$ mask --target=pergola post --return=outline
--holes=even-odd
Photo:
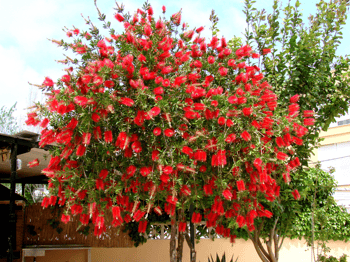
[[[192,248],[190,251],[190,261],[192,262],[195,258],[195,254],[193,253],[195,249],[195,240],[194,242],[195,237],[195,233],[194,224],[193,224],[191,219],[193,214],[193,204],[191,204],[190,207],[190,237]]]
[[[16,142],[11,144],[11,167],[10,188],[10,195],[9,216],[9,231],[10,233],[8,237],[9,248],[9,252],[7,260],[8,262],[12,262],[14,258],[14,256],[13,252],[15,248],[13,244],[15,243],[14,238],[15,240],[16,228],[15,206],[15,190],[16,186],[17,168],[17,152],[18,148],[17,139]]]

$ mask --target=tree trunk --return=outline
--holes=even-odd
[[[262,262],[278,262],[279,258],[279,251],[283,243],[284,237],[281,238],[277,233],[276,226],[279,219],[280,218],[276,218],[275,221],[274,226],[270,231],[269,237],[268,237],[266,243],[265,241],[266,249],[263,245],[261,241],[260,236],[261,230],[263,229],[264,219],[261,223],[257,229],[253,232],[252,233],[248,232],[249,237],[252,241],[254,245],[254,247],[258,254]]]
[[[178,236],[178,240],[177,255],[177,262],[182,262],[183,249],[184,237],[183,233],[181,233],[179,232]]]
[[[176,215],[176,211],[174,215],[174,216],[171,217],[171,231],[170,248],[170,262],[177,262],[176,242],[177,228]]]
[[[188,233],[187,227],[186,229],[185,238],[188,245],[190,249],[190,251],[192,254],[192,258],[191,262],[196,262],[196,252],[193,246],[192,245],[190,237]]]

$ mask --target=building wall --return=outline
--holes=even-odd
[[[130,248],[92,248],[91,253],[91,262],[164,262],[169,261],[169,240],[151,240],[141,246]],[[217,239],[213,241],[209,239],[203,239],[196,245],[197,259],[198,262],[208,262],[208,256],[218,253],[220,257],[226,251],[226,258],[231,258],[234,254],[234,262],[237,257],[239,262],[259,262],[260,260],[251,241],[247,241],[239,239],[233,245],[226,239]],[[303,240],[292,240],[286,239],[282,247],[279,261],[287,262],[304,261],[311,261],[311,253],[308,249]],[[87,262],[87,250],[65,251],[46,251],[46,257],[36,257],[36,262]],[[327,244],[331,249],[334,256],[339,257],[344,253],[350,256],[350,244],[339,241],[332,241]],[[184,245],[183,262],[190,262],[190,256],[189,249],[186,243]],[[24,260],[28,262],[33,262],[33,257],[29,257]]]
[[[311,158],[311,163],[315,163],[319,161],[323,170],[328,170],[330,167],[335,168],[335,172],[332,174],[338,183],[338,187],[334,195],[334,197],[338,204],[344,206],[350,213],[350,124],[338,125],[338,121],[345,121],[349,122],[350,115],[348,114],[338,119],[336,123],[332,123],[327,132],[321,132],[320,137],[325,139],[320,144],[318,149],[314,150],[314,154]]]

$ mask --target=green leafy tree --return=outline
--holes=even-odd
[[[19,131],[19,127],[17,121],[17,120],[13,115],[16,110],[16,103],[15,104],[9,108],[2,106],[0,109],[0,133],[7,134],[11,135],[16,133]]]
[[[320,130],[326,130],[332,121],[338,116],[347,112],[349,108],[350,94],[348,73],[349,69],[349,58],[336,55],[337,48],[342,38],[342,29],[347,18],[348,1],[320,1],[317,5],[317,14],[309,16],[309,25],[305,25],[300,10],[301,2],[295,1],[294,6],[290,1],[284,6],[277,1],[274,1],[271,14],[267,14],[265,10],[257,10],[254,6],[256,1],[246,0],[244,12],[246,16],[247,26],[245,37],[246,44],[253,46],[262,53],[271,52],[271,54],[261,57],[258,64],[275,90],[286,103],[292,95],[298,94],[300,98],[300,107],[304,110],[313,110],[316,121],[303,143],[295,148],[302,163],[306,165],[312,151],[318,144]],[[310,192],[306,190],[317,181],[303,178],[307,173],[310,177],[314,171],[302,170],[291,176],[292,188],[298,188],[304,200],[300,202],[294,201],[289,194],[284,194],[291,190],[285,185],[281,185],[281,195],[276,203],[265,203],[275,215],[270,219],[263,218],[256,221],[255,225],[257,230],[248,233],[262,261],[278,261],[279,251],[283,243],[284,237],[293,237],[293,226],[300,218],[295,213],[299,211],[302,216],[310,218],[310,210],[304,209],[307,207],[311,208]],[[323,231],[324,237],[315,233],[314,238],[336,239],[340,238],[344,239],[349,236],[348,232],[341,233],[336,229],[333,234]],[[330,221],[338,217],[348,217],[335,205],[330,207],[337,212],[327,217]],[[311,233],[310,226],[298,231],[307,238]],[[240,39],[234,38],[230,43],[233,48],[241,43]],[[325,175],[318,168],[316,174]],[[306,115],[313,115],[312,111],[307,111]],[[317,199],[326,200],[318,194]],[[264,239],[265,248],[260,239]],[[326,209],[321,209],[324,215]],[[334,222],[335,227],[338,222]]]
[[[305,165],[314,147],[319,141],[319,134],[321,129],[326,131],[332,121],[337,117],[348,112],[350,99],[349,76],[348,78],[350,61],[347,56],[343,57],[335,54],[342,38],[342,30],[347,18],[347,10],[350,4],[348,1],[342,0],[319,1],[316,5],[318,11],[313,15],[309,15],[308,19],[309,25],[302,20],[301,5],[300,1],[295,1],[293,6],[290,0],[285,7],[276,0],[273,4],[273,10],[271,14],[267,14],[265,10],[257,10],[254,6],[255,0],[245,0],[245,11],[247,26],[245,35],[247,44],[253,46],[263,53],[271,49],[271,55],[261,57],[258,64],[281,99],[287,102],[290,96],[297,94],[300,96],[299,104],[302,110],[314,110],[316,122],[303,145],[298,148],[298,154]]]

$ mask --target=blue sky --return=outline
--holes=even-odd
[[[4,105],[10,107],[17,101],[17,117],[26,114],[24,108],[28,107],[33,100],[41,99],[41,95],[37,88],[29,86],[27,82],[41,84],[46,76],[51,77],[54,81],[62,75],[64,67],[54,61],[63,59],[64,50],[51,43],[47,39],[60,39],[65,38],[65,33],[61,30],[65,26],[70,29],[74,26],[82,30],[88,30],[87,26],[82,18],[81,13],[86,17],[90,17],[97,27],[102,28],[101,22],[97,20],[97,13],[93,0],[62,0],[58,1],[48,0],[13,0],[9,1],[1,0],[0,19],[0,57],[1,65],[0,84],[1,90],[0,107]],[[167,8],[167,17],[178,11],[182,8],[182,21],[187,22],[192,27],[204,26],[209,35],[209,16],[213,8],[220,18],[218,26],[222,35],[229,39],[234,35],[241,36],[245,28],[245,17],[243,13],[244,0],[221,0],[211,1],[207,0],[195,1],[190,0],[168,1],[152,1],[148,1],[152,6],[156,16],[161,15],[161,8],[164,4]],[[114,0],[98,0],[97,3],[101,11],[107,15],[107,20],[111,21],[114,28],[121,34],[122,27],[113,17],[115,4]],[[315,14],[315,0],[301,0],[301,7],[305,18],[310,14]],[[350,40],[348,36],[350,21],[344,29],[344,38],[338,52],[341,56],[347,54]],[[129,0],[124,2],[126,10],[132,13],[144,3],[144,1],[134,0]],[[257,0],[256,8],[271,8],[273,0]],[[104,31],[107,37],[109,32]]]

